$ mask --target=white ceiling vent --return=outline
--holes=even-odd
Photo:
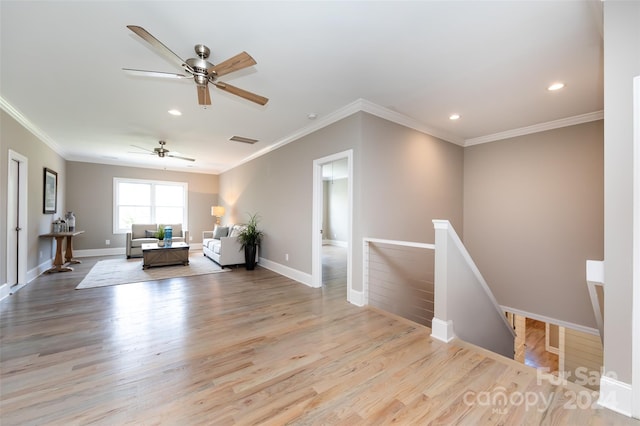
[[[229,139],[231,141],[246,143],[249,144],[254,144],[259,141],[258,140],[244,137],[238,136],[234,136]]]

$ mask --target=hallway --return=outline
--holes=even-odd
[[[557,372],[559,367],[559,356],[546,350],[545,347],[545,323],[531,318],[526,318],[525,357],[525,365],[537,368],[548,368],[550,373]]]

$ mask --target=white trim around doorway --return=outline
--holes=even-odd
[[[18,234],[18,251],[16,254],[18,266],[17,279],[17,284],[11,288],[11,283],[7,282],[0,285],[0,300],[27,284],[27,246],[28,242],[27,235],[28,230],[27,221],[28,217],[27,213],[28,179],[28,158],[13,150],[9,149],[8,154],[7,173],[11,173],[13,160],[21,164],[18,170],[18,186],[17,190],[20,195],[18,208],[19,214],[18,223],[21,227],[24,230]],[[9,228],[13,225],[9,213],[9,209],[14,207],[12,204],[13,199],[8,199],[7,204],[6,220],[5,227],[7,234],[9,233]],[[6,261],[9,262],[9,253],[14,251],[16,247],[11,247],[12,240],[7,235],[6,242]],[[7,176],[7,192],[8,198],[12,191],[8,186],[13,184],[13,180],[11,176]]]
[[[348,150],[317,159],[313,161],[313,195],[312,218],[312,272],[311,277],[312,287],[322,287],[322,243],[323,239],[321,233],[322,225],[323,189],[322,174],[322,165],[331,162],[342,159],[347,159],[347,196],[348,200],[347,215],[348,226],[347,235],[347,298],[349,302],[357,304],[358,301],[352,300],[352,295],[357,294],[352,290],[353,276],[352,260],[353,256],[353,149]]]
[[[631,409],[633,417],[640,419],[640,76],[636,76],[633,81],[633,95],[634,103],[633,108],[634,124],[633,149],[634,153],[633,174],[633,266],[632,292],[633,296],[632,305],[632,394]]]

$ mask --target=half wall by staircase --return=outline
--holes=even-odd
[[[435,262],[434,281],[435,293],[434,308],[435,312],[432,324],[432,337],[448,342],[455,337],[513,359],[515,334],[487,284],[451,224],[446,220],[434,220],[435,236]]]

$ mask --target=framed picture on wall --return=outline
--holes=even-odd
[[[57,172],[47,168],[44,168],[44,175],[43,208],[43,214],[55,214],[57,211]]]

